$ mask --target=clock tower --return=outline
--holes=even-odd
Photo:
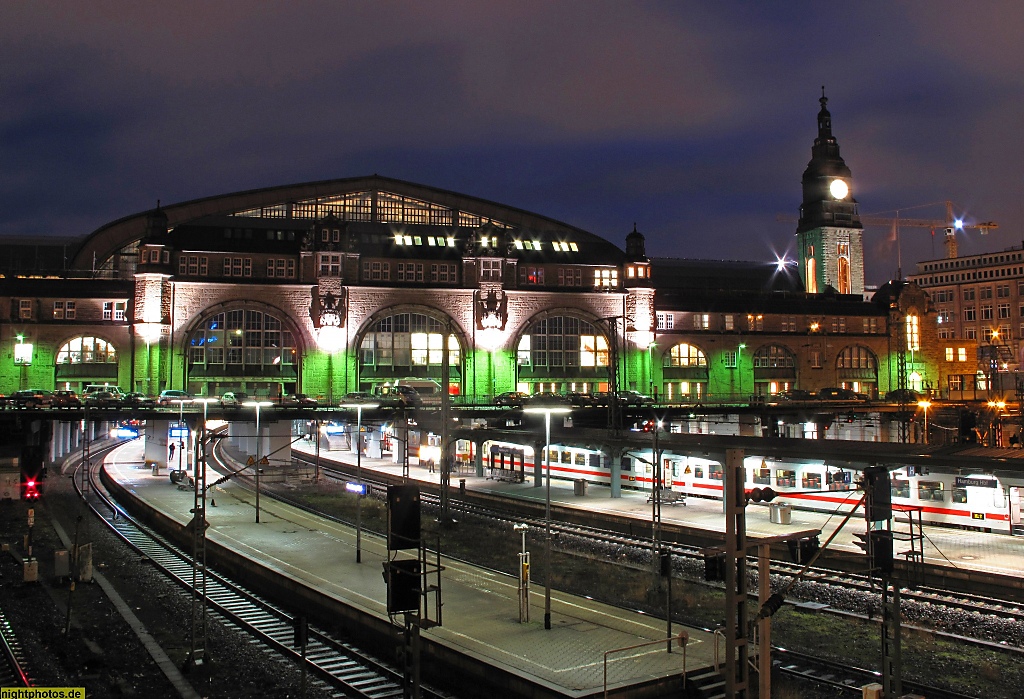
[[[818,117],[818,135],[812,147],[812,157],[802,177],[803,197],[797,231],[801,277],[807,293],[822,293],[830,286],[840,293],[862,295],[864,290],[863,246],[862,241],[863,231],[853,193],[851,172],[840,155],[838,143],[832,133],[831,121],[823,86]]]

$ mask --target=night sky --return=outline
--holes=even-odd
[[[799,211],[801,175],[810,157],[822,84],[861,213],[943,219],[943,206],[912,208],[951,199],[967,220],[995,220],[1001,227],[986,237],[969,230],[960,240],[961,254],[1008,248],[1024,239],[1024,147],[1024,3],[1016,2],[512,2],[215,2],[0,1],[0,235],[81,236],[112,220],[166,203],[260,187],[377,174],[435,186],[536,212],[594,232],[622,246],[635,221],[654,256],[768,260],[794,247],[795,223],[776,220]],[[866,230],[867,281],[877,285],[894,275],[896,251],[887,228]],[[917,260],[944,256],[941,230],[904,228],[901,235],[904,272]]]

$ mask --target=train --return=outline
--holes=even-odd
[[[912,517],[926,524],[943,525],[1021,535],[1021,504],[1024,476],[998,475],[965,470],[963,474],[941,473],[926,468],[904,465],[890,470],[892,503],[898,519]],[[798,462],[747,456],[745,460],[745,485],[747,489],[770,487],[778,494],[775,502],[785,502],[797,508],[827,512],[847,512],[861,499],[857,471],[819,461]],[[721,499],[723,495],[723,464],[711,458],[662,452],[662,488],[688,496]],[[592,449],[554,444],[549,451],[552,479],[582,480],[595,485],[611,486],[611,473],[606,455]],[[501,480],[521,480],[533,473],[533,449],[519,444],[493,441],[484,443],[484,467],[488,475]],[[655,486],[651,450],[634,452],[621,458],[620,485],[624,488],[649,491]],[[456,449],[456,460],[465,463],[473,460],[472,443],[461,440]]]

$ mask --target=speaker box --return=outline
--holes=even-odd
[[[387,488],[388,506],[388,550],[419,548],[421,539],[420,498],[419,487],[414,485],[392,485]]]

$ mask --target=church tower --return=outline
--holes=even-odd
[[[818,117],[818,135],[812,147],[812,157],[802,177],[803,197],[797,231],[801,277],[807,293],[822,293],[830,286],[839,293],[862,295],[864,290],[863,246],[862,241],[863,231],[853,193],[851,172],[840,155],[838,143],[832,134],[831,119],[823,86]]]

